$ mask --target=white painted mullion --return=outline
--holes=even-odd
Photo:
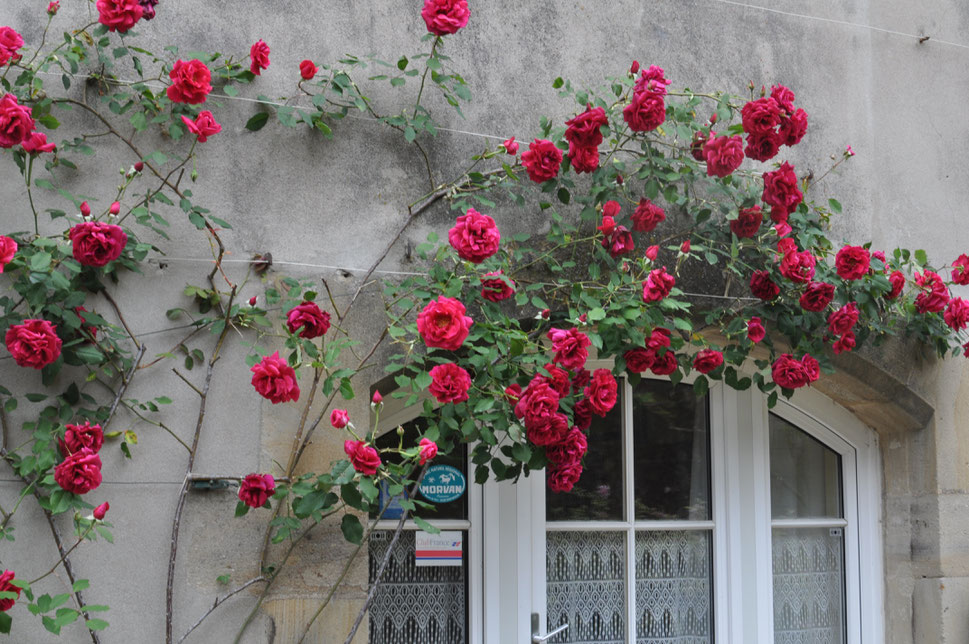
[[[715,386],[708,394],[708,413],[710,452],[712,511],[709,529],[711,533],[713,586],[712,591],[714,618],[711,624],[715,641],[743,641],[738,635],[741,631],[733,625],[738,622],[742,629],[742,610],[734,603],[742,601],[742,593],[737,593],[734,584],[736,571],[731,571],[731,563],[740,559],[729,555],[733,525],[727,519],[731,508],[736,505],[728,496],[732,489],[736,494],[736,489],[728,485],[729,464],[736,463],[736,441],[728,442],[727,436],[736,436],[736,410],[729,407],[735,407],[735,395],[722,386]]]
[[[842,528],[849,525],[848,520],[839,518],[805,518],[801,519],[776,519],[771,521],[771,528],[782,529],[789,528],[793,529],[802,528]]]
[[[769,415],[764,397],[750,389],[747,396],[751,411],[753,495],[753,508],[755,532],[754,546],[756,583],[757,630],[757,642],[770,642],[774,640],[772,541],[770,487]]]
[[[623,378],[623,456],[624,470],[623,475],[625,494],[624,493],[625,511],[624,522],[627,526],[625,530],[626,562],[625,573],[627,641],[631,644],[635,643],[636,627],[635,549],[635,497],[633,423],[633,389],[627,378]]]
[[[471,484],[468,491],[468,511],[471,524],[468,530],[469,580],[469,644],[484,644],[483,612],[484,608],[483,527],[483,485]],[[468,472],[472,471],[470,458],[472,450],[468,450]]]

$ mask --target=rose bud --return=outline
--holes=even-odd
[[[347,410],[335,409],[331,412],[331,416],[330,418],[332,426],[337,429],[344,429],[349,423],[349,418]]]
[[[640,66],[639,62],[634,60],[632,63],[630,70],[630,74],[634,75],[639,72]]]
[[[680,248],[680,252],[684,254],[689,254],[691,248],[691,244],[689,239],[686,239],[682,244]]]
[[[372,397],[372,403],[376,405],[378,405],[382,403],[382,396],[379,391],[375,391]]]
[[[519,150],[519,144],[515,141],[515,137],[513,136],[503,142],[502,144],[507,154],[512,155],[516,155]]]
[[[249,300],[248,302],[250,306],[255,306],[257,302],[257,296],[252,296]]]
[[[658,254],[659,249],[658,245],[652,245],[646,249],[645,253],[645,257],[651,261],[655,261]]]
[[[116,216],[120,213],[121,204],[116,201],[111,204],[109,211],[111,215]]]
[[[144,163],[140,161],[135,163],[134,168],[136,172],[142,172],[144,168]]]
[[[103,519],[110,507],[108,502],[105,502],[94,509],[93,513],[94,519],[99,520],[103,520]]]
[[[587,314],[583,313],[578,317],[579,322],[584,323],[587,321]]]
[[[543,319],[548,319],[550,315],[550,309],[544,309],[541,311],[541,315]]]
[[[424,465],[428,461],[436,457],[438,452],[438,447],[435,442],[423,437],[419,444],[419,449],[420,465]]]
[[[85,200],[80,207],[80,212],[83,217],[89,217],[91,214],[91,209],[88,203]]]
[[[710,115],[709,121],[711,125],[717,123],[718,117],[716,113],[714,113]]]
[[[50,2],[47,8],[47,13],[49,16],[53,16],[56,14],[60,7],[58,0],[54,0]]]
[[[617,174],[616,179],[617,184],[619,185],[623,185],[624,181],[623,177],[621,174]]]

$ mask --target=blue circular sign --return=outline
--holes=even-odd
[[[433,465],[427,469],[419,489],[422,495],[428,500],[435,503],[445,503],[453,501],[459,498],[464,494],[466,487],[466,477],[457,469],[448,465]]]

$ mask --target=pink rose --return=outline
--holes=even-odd
[[[18,243],[12,238],[0,235],[0,273],[3,273],[4,268],[10,263],[12,262],[18,249]]]
[[[785,237],[791,233],[793,229],[785,220],[781,222],[775,223],[773,227],[779,237]],[[772,214],[773,216],[773,209]]]
[[[300,73],[303,80],[311,80],[315,76],[318,71],[317,67],[310,59],[302,60],[299,65]]]
[[[169,75],[173,82],[166,91],[168,97],[172,102],[195,104],[204,103],[212,88],[211,83],[211,73],[207,66],[199,60],[195,59],[189,61],[177,60]]]
[[[763,221],[763,213],[760,207],[756,205],[751,207],[740,210],[737,219],[730,221],[729,225],[732,232],[739,239],[755,237]]]
[[[349,418],[348,411],[343,409],[332,409],[330,417],[330,421],[332,426],[337,429],[343,429],[350,423]]]
[[[358,440],[346,440],[344,446],[345,452],[349,458],[352,465],[355,470],[365,475],[370,476],[375,475],[381,464],[381,460],[378,453],[375,448]]]
[[[632,132],[645,132],[655,130],[665,121],[666,109],[663,94],[655,91],[638,91],[634,93],[632,101],[623,109],[623,117]]]
[[[764,97],[746,103],[741,110],[742,123],[744,132],[757,136],[768,136],[772,134],[780,121],[781,111],[776,100],[770,97]]]
[[[557,466],[550,469],[548,475],[547,484],[550,490],[557,493],[569,492],[573,489],[574,485],[580,478],[583,470],[582,465],[577,462],[570,462],[566,464]]]
[[[221,132],[222,128],[220,124],[216,122],[211,111],[205,110],[200,112],[197,118],[193,121],[185,116],[180,117],[188,130],[198,136],[198,141],[202,143],[206,142],[209,136]]]
[[[110,508],[109,502],[104,502],[98,506],[94,509],[93,514],[94,519],[99,521],[103,520]]]
[[[378,389],[378,391],[374,391],[374,393],[372,397],[372,405],[379,405],[381,404],[383,399],[381,394]]]
[[[839,354],[843,352],[850,352],[856,345],[856,339],[854,333],[849,331],[844,334],[832,345],[832,349],[835,354]]]
[[[811,380],[810,374],[805,368],[801,361],[795,360],[791,354],[782,354],[775,361],[772,367],[772,377],[775,383],[784,388],[789,389],[796,389],[807,385]]]
[[[583,432],[573,426],[564,439],[559,443],[551,445],[546,448],[546,453],[550,462],[555,465],[563,465],[569,463],[579,463],[588,451],[588,443],[587,438]]]
[[[889,276],[889,281],[893,289],[883,297],[889,300],[894,300],[898,298],[902,292],[906,282],[905,276],[901,271],[895,270]]]
[[[454,351],[460,348],[467,337],[473,320],[465,315],[466,309],[460,301],[440,295],[436,300],[430,301],[419,314],[417,320],[418,331],[427,346]]]
[[[654,65],[650,65],[649,69],[644,69],[636,81],[634,88],[634,92],[654,92],[662,96],[667,95],[667,88],[670,82],[665,76],[665,71],[661,67]]]
[[[763,325],[762,320],[758,317],[752,317],[747,324],[747,335],[749,340],[754,343],[759,343],[766,335],[766,330]]]
[[[563,156],[561,151],[551,141],[543,139],[536,139],[529,145],[529,149],[522,154],[522,163],[530,179],[538,184],[555,177],[559,171]]]
[[[24,41],[21,35],[15,30],[8,26],[2,26],[0,29],[0,66],[17,61],[21,58],[18,50],[24,45]]]
[[[788,215],[796,209],[803,199],[803,195],[798,186],[798,181],[793,166],[785,161],[778,170],[763,173],[764,187],[762,198],[765,203],[773,207],[771,215],[775,222],[786,221]]]
[[[438,453],[438,447],[435,442],[427,438],[422,438],[419,443],[419,457],[420,459],[419,464],[423,466],[429,461],[435,458]]]
[[[568,152],[571,166],[576,173],[592,173],[599,165],[599,152],[597,147],[593,146],[580,146],[574,143],[570,143]]]
[[[313,302],[305,301],[289,311],[287,315],[287,327],[290,333],[296,333],[300,328],[299,337],[310,339],[319,337],[324,335],[330,327],[330,314],[323,311]]]
[[[552,343],[552,348],[555,353],[553,361],[570,370],[577,370],[583,368],[588,358],[588,348],[591,344],[589,337],[577,329],[573,328],[567,330],[552,328],[546,335]]]
[[[618,392],[618,385],[612,373],[607,369],[596,369],[593,373],[589,384],[584,390],[584,396],[588,399],[595,414],[604,417],[614,406],[617,400]]]
[[[469,208],[466,214],[458,217],[455,226],[450,229],[448,235],[450,244],[462,259],[475,263],[480,263],[497,252],[501,235],[492,217],[477,212],[474,208]]]
[[[18,104],[18,98],[13,94],[7,93],[0,100],[0,148],[11,148],[22,143],[29,137],[35,126],[30,107]]]
[[[958,332],[965,328],[969,319],[969,303],[960,297],[955,297],[950,300],[944,312],[944,322],[954,331]]]
[[[711,136],[704,145],[703,151],[707,166],[707,176],[727,177],[742,164],[744,156],[742,138],[738,136],[724,136],[714,137],[712,132]]]
[[[665,211],[660,207],[656,205],[646,198],[642,198],[631,217],[633,224],[633,229],[638,232],[650,232],[655,229],[658,224],[663,222],[666,218]]]
[[[88,448],[83,448],[68,456],[55,468],[54,477],[57,484],[64,490],[75,494],[82,495],[98,487],[102,481],[101,469],[102,463],[98,455]]]
[[[723,354],[719,351],[712,349],[703,349],[694,356],[693,367],[699,372],[703,374],[710,373],[722,365],[724,361]]]
[[[238,497],[244,504],[252,508],[257,508],[265,506],[268,501],[275,493],[275,482],[274,477],[270,474],[261,474],[253,473],[244,477],[240,485]]]
[[[676,281],[674,277],[666,272],[666,266],[650,271],[646,279],[643,283],[643,298],[644,302],[648,303],[661,301],[668,296]]]
[[[15,578],[15,573],[10,570],[4,570],[0,577],[0,591],[5,592],[10,592],[15,593],[19,598],[22,588],[15,586],[11,583]],[[0,612],[5,612],[15,605],[16,599],[12,598],[0,599]]]
[[[25,152],[32,154],[50,153],[56,151],[56,145],[52,142],[48,142],[46,136],[43,132],[34,131],[21,143],[22,147]]]
[[[581,147],[596,147],[602,142],[603,138],[600,128],[609,124],[603,107],[591,108],[590,105],[586,111],[565,122],[567,127],[564,136],[567,141]]]
[[[949,292],[940,276],[932,271],[927,270],[922,273],[915,273],[915,282],[920,288],[921,292],[916,296],[915,303],[916,309],[919,313],[940,312],[948,302],[950,297]]]
[[[779,150],[780,140],[776,134],[761,135],[749,134],[747,138],[747,145],[745,151],[746,157],[758,161],[767,161],[776,156]]]
[[[63,439],[59,439],[59,447],[62,454],[65,457],[84,448],[88,449],[95,453],[99,452],[103,444],[104,437],[102,429],[100,425],[96,424],[92,426],[88,421],[81,425],[65,424],[65,435]]]
[[[856,280],[861,278],[868,273],[870,266],[870,255],[867,249],[860,246],[848,246],[846,245],[837,252],[835,260],[835,264],[839,277],[846,280]]]
[[[261,39],[251,46],[250,53],[250,57],[251,61],[250,68],[251,73],[255,75],[260,75],[262,70],[268,68],[270,64],[269,53],[270,55],[270,47]]]
[[[516,155],[519,149],[519,144],[515,141],[515,137],[513,136],[503,142],[502,145],[504,148],[506,153],[510,155]]]
[[[952,264],[952,273],[951,278],[954,283],[960,285],[969,285],[969,255],[961,254]]]
[[[295,370],[287,364],[285,360],[281,359],[277,351],[273,355],[264,357],[260,362],[251,367],[252,377],[252,384],[258,393],[275,404],[291,401],[295,401],[299,399],[300,392],[296,378]]]
[[[621,225],[615,227],[607,236],[602,239],[601,244],[609,253],[613,260],[621,255],[633,252],[635,248],[633,237],[626,227]],[[610,216],[603,219],[612,219]]]
[[[424,6],[421,13],[429,32],[441,36],[455,33],[467,24],[470,13],[466,0],[425,0]]]
[[[60,7],[59,0],[52,0],[49,4],[47,8],[47,14],[50,16],[55,16]]]
[[[502,301],[514,295],[515,291],[515,282],[509,278],[502,277],[504,271],[499,271],[487,273],[482,277],[481,282],[482,287],[481,296],[485,299],[494,302]]]
[[[99,13],[99,22],[107,27],[109,31],[116,31],[124,33],[131,29],[143,16],[143,9],[138,0],[97,0],[96,7]]]
[[[771,280],[769,272],[765,270],[759,270],[752,273],[750,283],[750,288],[753,295],[765,301],[769,301],[775,298],[780,292],[779,286]]]
[[[860,313],[855,302],[849,302],[830,314],[828,318],[828,327],[832,334],[837,335],[842,335],[850,331],[857,322],[859,318]]]
[[[22,324],[9,326],[5,335],[6,346],[18,366],[39,369],[57,360],[61,353],[62,341],[56,334],[56,327],[46,320],[38,319],[26,319]]]
[[[439,403],[456,403],[468,400],[468,392],[472,384],[470,376],[467,371],[454,362],[434,366],[429,373],[433,381],[427,389]]]
[[[799,301],[800,305],[804,310],[814,312],[821,312],[830,304],[833,298],[835,290],[834,285],[821,282],[810,282],[801,296]]]
[[[86,266],[101,267],[119,258],[127,242],[127,236],[120,226],[99,222],[89,221],[74,225],[69,232],[69,237],[72,243],[73,256],[80,263]]]
[[[779,268],[781,274],[788,279],[795,282],[806,283],[812,279],[815,273],[816,259],[808,250],[798,252],[789,252],[785,254]]]

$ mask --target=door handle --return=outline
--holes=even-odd
[[[539,613],[532,613],[531,617],[532,633],[531,640],[532,644],[543,644],[555,636],[567,630],[570,627],[568,623],[563,624],[544,635],[538,635],[539,627]]]

